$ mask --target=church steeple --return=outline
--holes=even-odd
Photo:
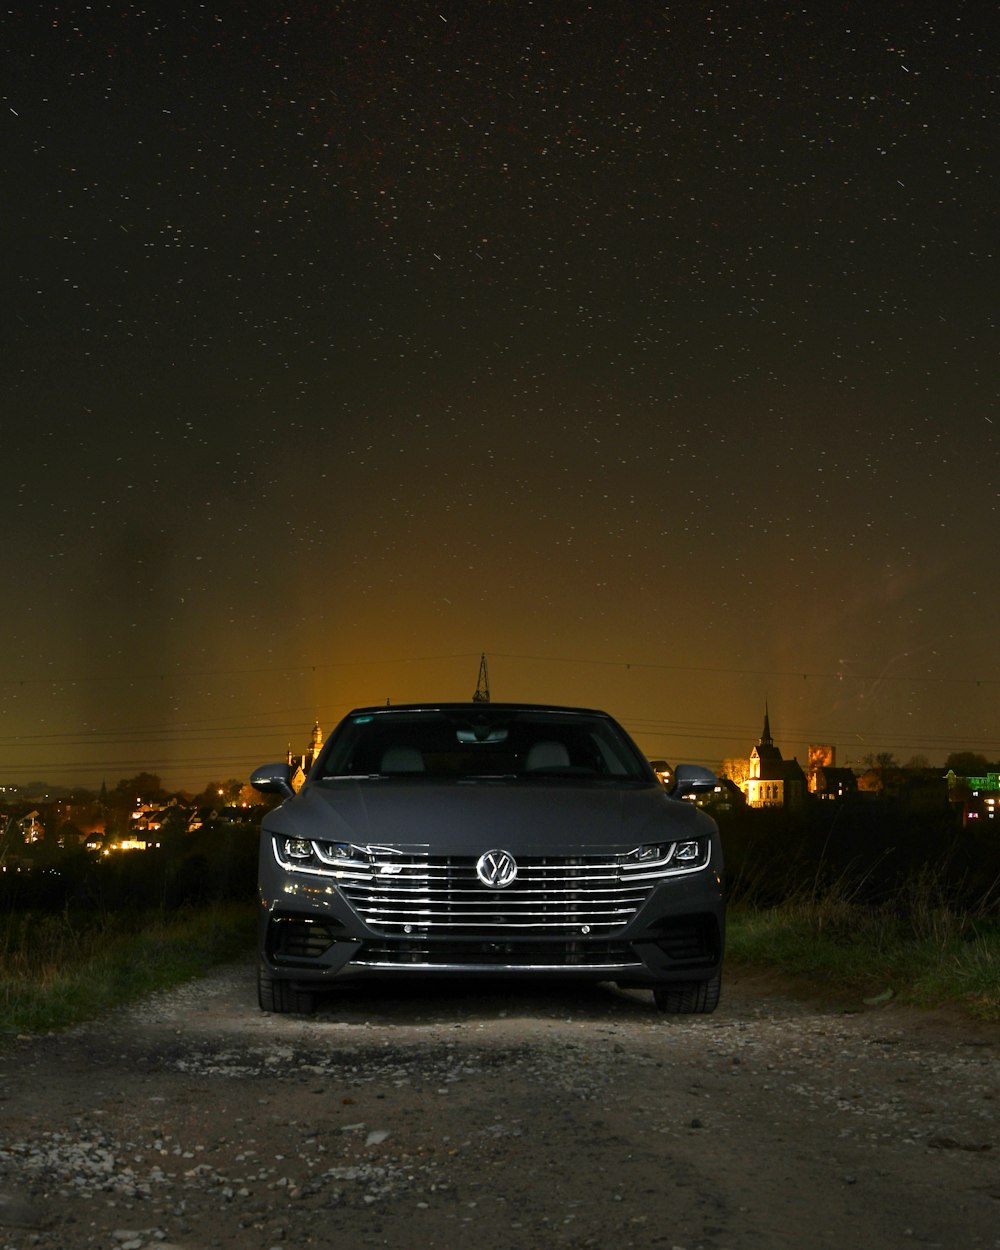
[[[763,778],[767,779],[770,770],[780,765],[782,761],[781,752],[774,744],[770,731],[768,706],[765,701],[765,708],[762,733],[750,756],[750,779],[755,780]]]
[[[765,709],[763,725],[763,731],[758,743],[759,746],[773,746],[773,740],[770,733],[768,707],[767,702],[765,702]]]

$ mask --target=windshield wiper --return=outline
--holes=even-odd
[[[328,774],[318,779],[322,782],[326,782],[350,780],[366,780],[377,779],[385,774],[373,773],[362,774],[360,773],[350,773],[348,774]]]

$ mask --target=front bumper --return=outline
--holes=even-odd
[[[316,990],[343,976],[419,975],[486,975],[571,977],[641,986],[706,982],[722,968],[726,909],[721,874],[711,862],[698,872],[657,882],[622,923],[582,924],[560,919],[551,923],[492,922],[477,929],[473,921],[451,927],[422,923],[416,911],[412,925],[368,924],[339,886],[329,881],[291,877],[270,864],[261,876],[259,943],[261,965],[273,978]]]

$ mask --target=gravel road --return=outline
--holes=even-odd
[[[668,1018],[655,1013],[649,995],[601,986],[352,985],[313,1018],[266,1016],[256,1009],[252,964],[241,963],[80,1030],[18,1040],[0,1054],[0,1246],[5,1250],[185,1250],[387,1246],[402,1250],[525,1250],[630,1247],[694,1250],[795,1250],[929,1246],[950,1250],[1000,1250],[1000,1029],[881,1005],[853,1013],[796,1000],[766,980],[729,975],[720,1008],[712,1017]]]

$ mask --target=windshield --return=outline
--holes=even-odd
[[[612,778],[648,782],[652,779],[647,764],[630,739],[610,719],[571,712],[498,708],[492,709],[380,712],[351,716],[337,728],[312,774],[320,779],[399,776],[444,778],[485,777],[547,777]]]

